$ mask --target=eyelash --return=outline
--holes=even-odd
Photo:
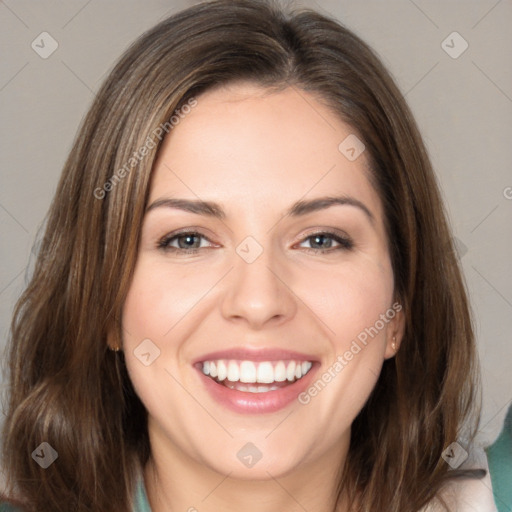
[[[323,254],[330,253],[340,250],[351,250],[353,247],[353,242],[348,236],[342,236],[337,233],[328,230],[326,231],[320,231],[309,234],[301,240],[301,243],[311,238],[328,235],[327,236],[339,244],[339,246],[325,250],[324,249],[304,248],[307,252],[316,254],[321,253]],[[198,253],[202,248],[185,249],[169,246],[170,242],[181,237],[192,236],[201,237],[210,242],[210,241],[206,236],[199,232],[193,231],[184,231],[177,233],[172,233],[164,237],[158,242],[157,247],[166,252],[171,252],[175,253],[179,252],[186,255]]]

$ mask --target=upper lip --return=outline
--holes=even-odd
[[[291,360],[316,362],[317,358],[312,355],[289,350],[276,348],[262,349],[254,349],[241,347],[212,352],[199,357],[194,360],[193,364],[201,363],[205,361],[220,360],[238,360],[261,361],[268,361]]]

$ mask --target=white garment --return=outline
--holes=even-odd
[[[479,468],[486,469],[487,473],[485,477],[481,479],[467,478],[459,480],[455,480],[446,485],[440,494],[448,506],[451,512],[498,512],[494,500],[486,453],[482,447],[475,447],[472,451],[465,463],[460,466],[460,469],[474,469]],[[437,499],[427,506],[423,508],[421,512],[440,512],[445,510]]]

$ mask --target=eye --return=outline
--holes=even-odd
[[[347,236],[343,236],[333,232],[325,231],[309,234],[300,245],[308,241],[312,247],[304,247],[308,252],[319,253],[327,253],[342,250],[349,250],[353,248],[353,241]],[[333,247],[333,243],[338,245]]]
[[[158,242],[158,248],[168,252],[179,252],[187,254],[197,253],[200,249],[205,248],[205,246],[201,244],[201,239],[202,239],[211,243],[207,237],[200,233],[191,231],[192,232],[182,232],[180,233],[167,235]],[[206,247],[211,247],[208,244]]]
[[[164,237],[158,242],[157,247],[165,252],[169,252],[185,254],[193,254],[199,252],[199,250],[212,247],[212,243],[204,234],[194,231],[184,231],[177,233],[172,233]],[[318,253],[329,253],[341,250],[349,250],[353,248],[353,242],[348,236],[344,236],[330,231],[323,231],[308,235],[299,245],[309,252]],[[302,244],[309,242],[312,247],[303,247]],[[206,246],[201,242],[206,242]]]

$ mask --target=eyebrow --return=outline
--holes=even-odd
[[[285,216],[296,217],[302,216],[329,208],[336,205],[346,205],[358,208],[368,217],[372,224],[375,222],[375,217],[366,205],[357,199],[350,196],[326,196],[308,200],[299,200],[292,205],[285,214]],[[196,214],[222,219],[226,219],[226,213],[220,204],[211,201],[195,200],[176,198],[163,198],[155,201],[147,207],[146,213],[157,208],[163,207],[179,209],[185,211]]]

